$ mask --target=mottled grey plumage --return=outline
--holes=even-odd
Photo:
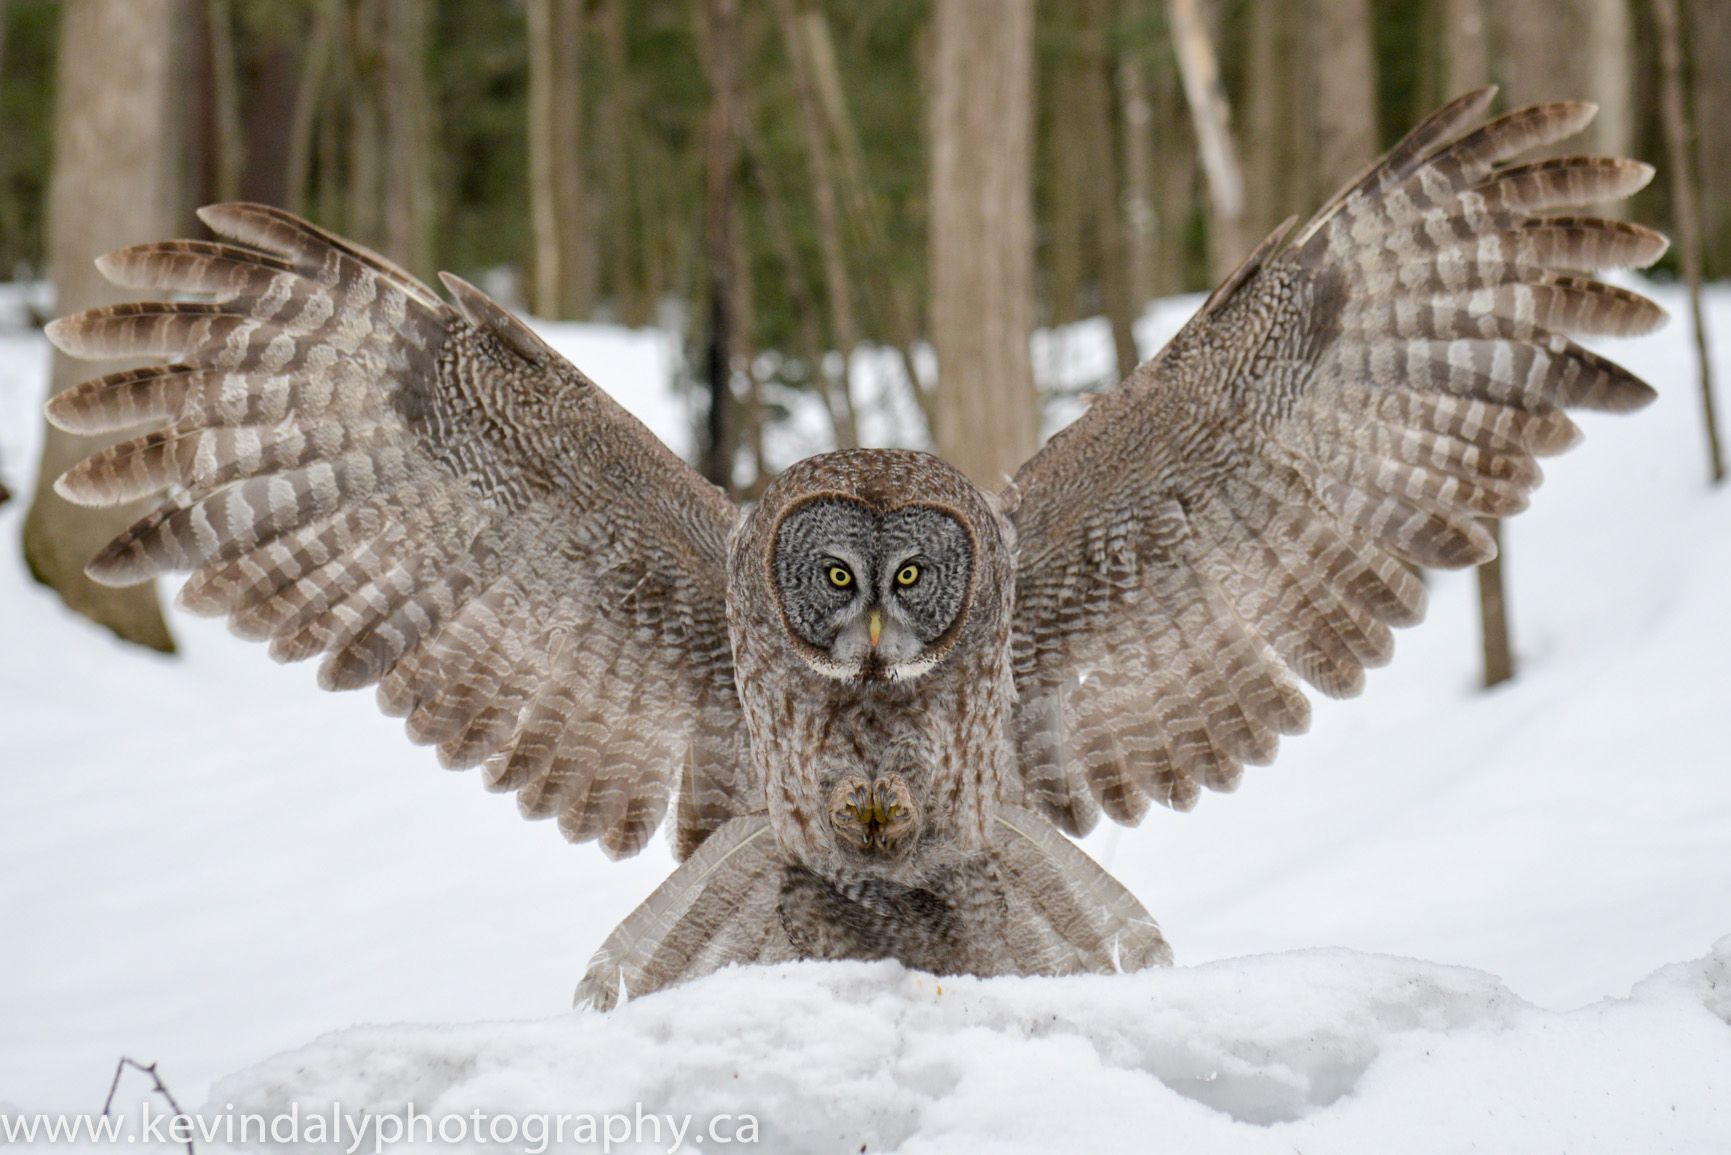
[[[744,517],[580,373],[474,288],[447,276],[454,307],[384,260],[274,208],[225,204],[202,215],[230,244],[175,242],[123,249],[102,264],[116,282],[208,299],[99,309],[55,322],[51,338],[76,356],[166,358],[169,364],[102,377],[52,399],[48,415],[70,431],[154,430],[82,462],[59,481],[69,499],[104,504],[161,494],[163,504],[91,562],[92,575],[116,584],[191,569],[181,599],[290,659],[325,654],[320,683],[332,689],[378,684],[381,704],[451,766],[484,766],[487,784],[615,855],[637,851],[676,801],[677,872],[607,939],[579,993],[599,1006],[737,961],[886,956],[939,972],[1054,973],[1148,966],[1171,956],[1141,905],[1058,832],[1139,819],[1151,801],[1188,809],[1203,786],[1226,791],[1309,721],[1301,684],[1347,696],[1392,652],[1390,628],[1420,620],[1425,591],[1403,563],[1468,566],[1493,549],[1477,519],[1516,513],[1541,477],[1534,458],[1573,443],[1566,406],[1629,410],[1651,399],[1647,385],[1561,334],[1643,332],[1663,319],[1650,301],[1580,274],[1653,262],[1665,241],[1634,224],[1538,213],[1626,197],[1652,175],[1646,165],[1596,157],[1504,164],[1584,126],[1590,105],[1542,104],[1467,130],[1490,104],[1487,90],[1447,105],[1290,239],[1277,231],[1170,344],[1028,462],[1004,495],[987,495],[930,455],[866,450],[816,457],[787,470]]]

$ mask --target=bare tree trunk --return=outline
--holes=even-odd
[[[602,165],[607,229],[600,238],[611,296],[621,322],[638,327],[650,321],[654,302],[644,262],[655,260],[660,241],[648,235],[651,223],[641,210],[638,191],[643,185],[634,127],[638,116],[633,81],[628,68],[622,0],[604,0],[596,15],[598,36],[601,42],[605,97],[597,127],[598,154]]]
[[[1481,617],[1481,631],[1483,658],[1483,685],[1488,689],[1511,679],[1515,671],[1503,570],[1504,557],[1500,522],[1488,518],[1484,524],[1499,549],[1497,555],[1479,567],[1477,572]]]
[[[1658,27],[1663,72],[1661,90],[1663,116],[1670,172],[1674,225],[1678,235],[1678,253],[1689,294],[1692,326],[1695,339],[1711,483],[1717,485],[1725,479],[1725,467],[1717,426],[1717,418],[1701,292],[1701,229],[1690,137],[1690,123],[1685,101],[1679,23],[1675,0],[1651,0]]]
[[[293,158],[297,147],[296,132],[303,69],[299,45],[286,38],[269,44],[263,52],[243,124],[245,156],[241,195],[247,200],[286,207],[304,191],[305,171],[300,172],[301,185],[292,184]],[[305,22],[299,30],[308,31]]]
[[[1109,38],[1114,0],[1089,0],[1087,35],[1083,43],[1087,61],[1087,103],[1089,107],[1089,155],[1097,175],[1092,186],[1094,241],[1099,252],[1099,293],[1111,330],[1111,349],[1116,362],[1112,385],[1136,367],[1136,316],[1142,311],[1130,270],[1130,238],[1125,231],[1125,159],[1118,152],[1115,64]]]
[[[1046,127],[1039,142],[1050,154],[1041,161],[1047,175],[1045,213],[1042,232],[1046,285],[1047,323],[1060,327],[1084,316],[1082,290],[1088,261],[1084,249],[1086,185],[1096,175],[1087,171],[1082,129],[1081,58],[1075,42],[1080,39],[1082,4],[1066,4],[1054,12],[1050,23],[1058,27],[1044,33],[1050,39],[1061,33],[1066,51],[1040,75],[1037,95]]]
[[[587,317],[594,305],[594,270],[585,192],[581,97],[583,0],[528,0],[529,92],[528,104],[531,213],[535,242],[532,305],[537,314],[551,318]]]
[[[1197,138],[1199,156],[1209,188],[1211,214],[1209,236],[1214,276],[1220,277],[1231,271],[1248,253],[1253,242],[1246,231],[1244,180],[1231,135],[1230,110],[1219,74],[1216,56],[1197,0],[1170,0],[1170,15],[1184,92]]]
[[[1126,254],[1128,293],[1136,316],[1159,290],[1159,214],[1154,197],[1154,101],[1145,58],[1135,45],[1118,55],[1114,78],[1118,108],[1122,167],[1120,215],[1123,243]],[[1120,0],[1119,13],[1138,34],[1149,24],[1150,0]],[[1164,211],[1177,211],[1177,204],[1163,207]]]
[[[1132,326],[1139,310],[1131,284],[1128,242],[1123,223],[1123,165],[1118,148],[1114,99],[1114,62],[1109,33],[1115,5],[1112,0],[1084,0],[1080,47],[1082,54],[1081,92],[1084,114],[1079,128],[1084,131],[1087,165],[1094,175],[1089,185],[1088,225],[1094,251],[1102,304],[1113,338],[1115,366],[1109,386],[1115,384],[1139,364]]]
[[[1243,149],[1246,227],[1242,237],[1243,249],[1234,255],[1231,267],[1288,215],[1299,210],[1310,194],[1311,158],[1298,146],[1309,145],[1310,120],[1316,110],[1314,100],[1295,101],[1304,72],[1303,11],[1293,4],[1251,5],[1246,12],[1246,60],[1237,105],[1242,114],[1237,141]]]
[[[826,387],[838,449],[858,446],[858,435],[852,402],[851,365],[858,342],[858,328],[847,265],[842,247],[841,224],[835,180],[831,168],[831,157],[809,51],[801,31],[793,0],[775,0],[774,6],[793,75],[813,195],[818,212],[819,239],[832,337],[841,356],[839,379]],[[812,366],[815,373],[823,373],[822,364]]]
[[[327,0],[329,37],[326,81],[318,95],[319,101],[312,118],[318,162],[317,203],[326,223],[354,237],[360,237],[355,221],[353,186],[360,178],[358,174],[344,172],[344,127],[351,134],[357,131],[354,121],[355,62],[345,0]]]
[[[1054,31],[1062,34],[1062,55],[1040,88],[1049,95],[1048,130],[1043,138],[1053,155],[1050,164],[1050,208],[1046,237],[1053,324],[1062,324],[1099,312],[1107,317],[1113,340],[1114,362],[1101,385],[1114,385],[1138,363],[1132,331],[1135,315],[1122,194],[1123,182],[1114,104],[1114,66],[1108,40],[1115,0],[1078,0],[1062,9]]]
[[[233,22],[235,15],[231,0],[206,0],[202,14],[208,51],[210,122],[214,130],[210,144],[212,152],[210,199],[227,202],[240,196],[246,159],[245,140],[241,118],[238,66]]]
[[[1482,0],[1440,0],[1442,27],[1442,42],[1445,59],[1443,102],[1487,83],[1491,74],[1490,61],[1489,31]]]
[[[736,358],[740,375],[745,379],[746,395],[734,405],[737,417],[734,441],[748,451],[753,470],[752,480],[741,492],[754,497],[760,495],[771,478],[764,443],[764,414],[762,384],[757,370],[758,350],[755,338],[756,322],[754,291],[745,239],[745,229],[736,226],[733,235],[734,250],[733,266],[738,273],[734,280],[733,316],[735,320]]]
[[[1312,174],[1311,197],[1291,211],[1306,215],[1354,179],[1379,154],[1377,72],[1369,0],[1310,0],[1305,59],[1309,80],[1304,95],[1313,95],[1316,134],[1314,163],[1306,167]]]
[[[328,103],[327,96],[335,70],[333,56],[340,25],[335,0],[318,0],[309,16],[308,38],[299,74],[287,144],[286,172],[284,176],[284,205],[297,213],[305,213],[315,150],[321,143],[319,109]],[[331,133],[327,126],[322,135],[329,137]]]
[[[711,482],[733,491],[732,467],[737,442],[733,428],[732,376],[738,343],[735,280],[742,272],[734,265],[738,249],[734,238],[737,222],[733,185],[738,149],[736,128],[738,100],[738,17],[736,0],[703,0],[704,65],[711,91],[705,142],[705,252],[709,317],[706,366],[710,395],[704,472]]]
[[[1731,276],[1731,4],[1723,0],[1693,0],[1685,6],[1693,115],[1699,169],[1696,185],[1702,196],[1703,274],[1710,279]]]
[[[939,452],[978,484],[996,490],[1036,448],[1040,426],[1030,353],[1033,309],[1031,171],[1034,18],[1032,0],[938,0],[935,12],[934,72],[931,98],[930,229],[931,332],[939,367],[935,437]]]
[[[846,223],[851,225],[861,262],[875,273],[866,282],[866,298],[890,344],[896,348],[912,395],[930,429],[934,420],[931,398],[921,387],[910,350],[917,337],[917,321],[904,284],[890,273],[885,258],[889,248],[884,207],[866,168],[863,147],[846,99],[830,27],[824,11],[809,0],[800,0],[799,28],[810,77],[841,167],[838,184]],[[854,409],[851,393],[844,397],[851,415]]]
[[[1188,236],[1199,209],[1206,212],[1206,198],[1198,196],[1200,153],[1191,119],[1188,115],[1176,51],[1172,51],[1169,31],[1162,54],[1150,63],[1154,131],[1153,152],[1157,249],[1154,293],[1164,295],[1207,286],[1206,276],[1193,286],[1188,265]]]
[[[428,72],[433,7],[422,0],[388,0],[384,12],[384,126],[390,164],[384,184],[385,249],[417,274],[430,279],[436,270],[437,203],[434,170],[434,99]]]
[[[1490,9],[1498,16],[1498,76],[1504,87],[1503,96],[1509,108],[1544,100],[1585,99],[1598,103],[1599,115],[1584,134],[1541,151],[1540,155],[1587,152],[1613,156],[1630,156],[1634,143],[1634,108],[1632,32],[1628,0],[1551,0],[1545,3],[1502,4]],[[1598,215],[1622,216],[1626,203],[1620,201],[1593,208]]]
[[[758,137],[750,110],[741,108],[740,139],[758,191],[773,247],[782,270],[785,289],[798,335],[801,356],[806,360],[810,377],[822,390],[833,425],[837,416],[837,405],[821,366],[824,347],[816,307],[810,292],[787,213],[787,199],[775,169],[769,164],[762,141]],[[840,431],[832,429],[839,440]]]
[[[392,0],[346,0],[343,27],[347,69],[348,137],[344,231],[356,240],[385,252],[383,217],[384,146],[382,61],[376,25],[379,8]],[[402,257],[385,251],[387,256]]]
[[[49,259],[60,314],[116,302],[130,294],[108,285],[92,264],[94,257],[123,245],[163,238],[177,229],[180,209],[181,40],[188,21],[187,0],[135,0],[121,5],[91,0],[67,0],[61,19],[54,162],[49,209]],[[54,588],[71,608],[110,628],[122,638],[165,652],[174,648],[153,583],[118,590],[93,583],[82,571],[92,556],[145,512],[145,502],[111,510],[73,507],[54,492],[51,484],[64,470],[106,442],[48,428],[35,493],[24,527],[24,555],[36,579]],[[57,353],[52,362],[51,393],[119,366],[77,363]]]
[[[1483,685],[1488,689],[1514,677],[1515,667],[1503,565],[1506,547],[1499,520],[1486,518],[1481,523],[1497,546],[1497,555],[1477,568],[1477,580],[1480,614]],[[1487,28],[1482,0],[1444,0],[1442,49],[1445,81],[1452,96],[1480,87],[1489,81],[1490,54],[1487,49]]]
[[[432,103],[427,74],[431,8],[420,0],[356,0],[349,14],[353,65],[349,162],[349,217],[345,226],[354,236],[425,278],[434,272],[435,211],[433,168]]]

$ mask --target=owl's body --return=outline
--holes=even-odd
[[[389,262],[275,208],[226,204],[200,214],[226,242],[136,245],[102,261],[116,282],[209,299],[119,306],[58,320],[49,335],[73,355],[167,361],[85,382],[50,401],[49,417],[75,433],[154,429],[104,449],[60,478],[59,491],[78,502],[161,501],[90,564],[94,578],[120,584],[191,569],[180,598],[291,660],[323,653],[327,689],[377,685],[380,703],[452,767],[482,766],[488,788],[515,791],[524,811],[619,856],[636,852],[668,816],[680,867],[601,947],[580,992],[600,1006],[730,964],[801,958],[892,958],[935,972],[1044,974],[1127,969],[1170,961],[1167,945],[1141,905],[1068,840],[1106,816],[1134,824],[1153,801],[1187,810],[1205,787],[1225,791],[1309,723],[1303,684],[1345,697],[1393,653],[1391,629],[1422,618],[1425,592],[1409,565],[1468,566],[1495,552],[1479,519],[1517,513],[1541,477],[1535,459],[1574,442],[1566,407],[1632,410],[1652,398],[1648,386],[1563,333],[1641,333],[1664,318],[1646,299],[1581,274],[1657,260],[1664,238],[1632,224],[1550,213],[1627,196],[1652,176],[1647,166],[1601,157],[1506,163],[1583,127],[1592,107],[1561,102],[1520,110],[1476,127],[1490,90],[1445,106],[1292,237],[1277,231],[1213,294],[1174,341],[1030,460],[1003,494],[986,494],[934,456],[878,449],[826,455],[794,465],[742,513],[510,314],[454,277],[451,304]]]
[[[991,500],[943,462],[926,454],[870,449],[808,458],[779,477],[747,516],[729,551],[729,608],[734,658],[754,763],[766,786],[769,818],[781,845],[815,874],[844,882],[858,875],[913,886],[977,856],[987,846],[989,813],[1014,768],[1009,739],[1014,690],[1009,661],[1009,625],[1013,588],[1012,531]],[[791,513],[812,503],[845,503],[869,517],[909,508],[954,510],[973,531],[964,583],[973,587],[944,661],[913,677],[833,677],[802,660],[796,636],[778,626],[783,610],[774,575],[775,537]],[[828,799],[850,777],[875,782],[895,774],[909,787],[917,827],[890,852],[855,845],[822,813],[812,814],[811,799]],[[852,525],[823,530],[841,542],[862,532]],[[921,582],[939,580],[929,562]]]
[[[1015,777],[1011,722],[1016,693],[1010,664],[1015,532],[996,500],[927,453],[865,449],[810,458],[780,476],[746,517],[729,550],[729,615],[734,657],[755,771],[764,783],[768,822],[784,862],[759,957],[894,958],[921,969],[983,974],[1064,969],[1047,944],[1018,927],[1030,923],[1016,873],[999,860],[993,822]],[[919,583],[953,579],[967,588],[959,618],[940,622],[945,658],[924,670],[898,674],[892,661],[863,677],[803,659],[799,634],[780,628],[786,598],[801,591],[777,588],[776,571],[793,545],[789,521],[810,510],[816,562],[846,553],[866,584],[878,528],[891,518],[952,517],[968,531],[943,558],[921,549]],[[850,790],[872,791],[892,782],[907,825],[892,838],[874,839],[844,804]],[[904,552],[892,551],[886,569],[904,572]],[[1155,932],[1140,950],[1164,950]],[[865,594],[862,609],[889,599]],[[605,1003],[606,989],[588,992]]]

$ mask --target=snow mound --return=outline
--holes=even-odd
[[[728,971],[627,1005],[611,1015],[586,1013],[528,1022],[441,1026],[368,1026],[336,1032],[218,1082],[206,1110],[308,1115],[340,1109],[384,1117],[414,1109],[435,1117],[579,1112],[660,1115],[756,1119],[764,1147],[778,1151],[1021,1152],[1139,1150],[1226,1151],[1383,1152],[1416,1134],[1424,1150],[1685,1151],[1731,1146],[1731,936],[1703,959],[1662,969],[1625,997],[1562,1013],[1534,1008],[1483,972],[1344,950],[1300,951],[1119,976],[1048,979],[938,979],[888,963],[800,964]]]

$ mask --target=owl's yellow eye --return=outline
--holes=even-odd
[[[921,572],[918,566],[913,564],[907,564],[897,573],[896,578],[898,585],[905,588],[913,586],[918,580]]]
[[[842,566],[836,565],[830,567],[828,571],[828,577],[831,583],[835,588],[842,589],[848,588],[853,583],[853,576],[849,570]]]

